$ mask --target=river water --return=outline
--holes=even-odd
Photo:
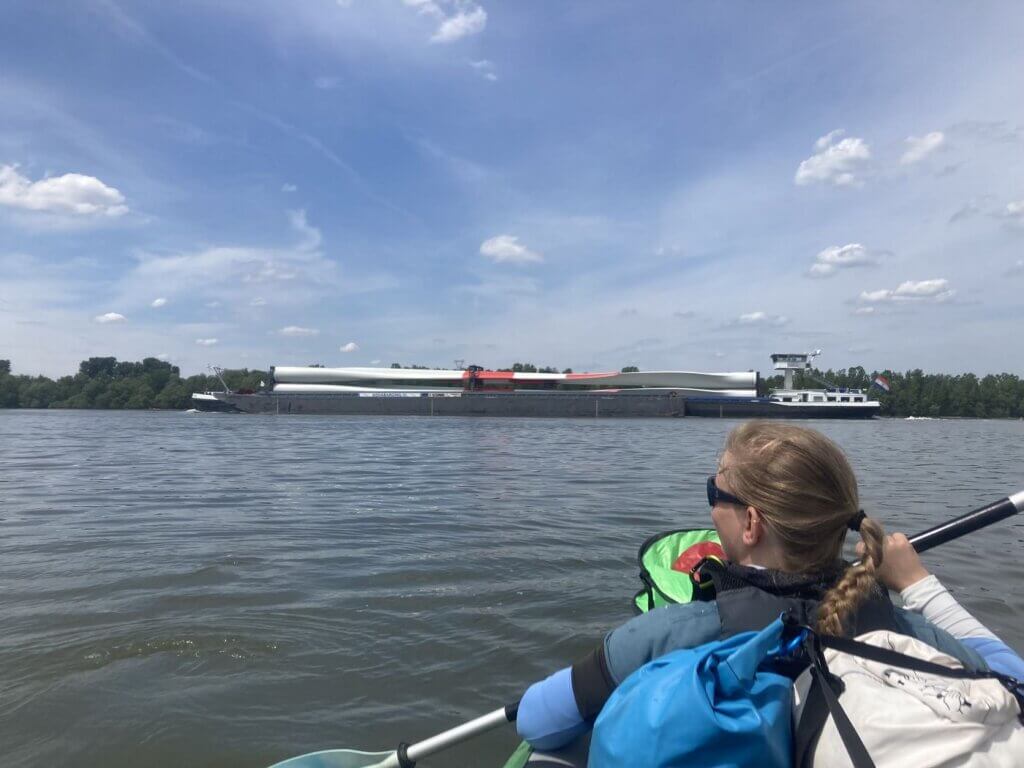
[[[0,744],[4,766],[262,766],[303,751],[344,746],[381,750],[429,735],[517,698],[524,686],[587,652],[607,630],[630,617],[639,542],[660,529],[709,526],[703,478],[712,471],[731,420],[588,420],[271,417],[162,412],[0,411]],[[846,448],[860,477],[864,507],[896,530],[914,532],[1024,488],[1024,423],[1005,421],[878,421],[814,423]],[[1015,518],[929,553],[926,561],[974,613],[1013,646],[1024,649],[1024,521]],[[425,762],[429,766],[497,766],[517,743],[510,728]]]

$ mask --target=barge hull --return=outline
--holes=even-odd
[[[655,394],[574,394],[560,393],[502,394],[466,393],[458,395],[372,396],[329,394],[280,394],[271,392],[254,394],[210,393],[194,397],[193,404],[198,410],[267,414],[446,416],[620,418],[680,417],[816,419],[829,418],[871,418],[878,409],[864,408],[851,409],[809,405],[780,405],[763,398],[686,398],[667,393]]]

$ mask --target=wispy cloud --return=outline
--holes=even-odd
[[[481,60],[470,61],[470,66],[476,71],[485,79],[489,81],[494,82],[498,80],[498,77],[494,70],[494,66],[492,62],[486,59]]]
[[[865,291],[860,294],[859,300],[864,303],[873,304],[889,302],[930,302],[939,303],[947,301],[955,295],[955,290],[950,288],[947,280],[942,278],[917,281],[906,281],[902,283],[895,289],[880,289],[872,291]]]
[[[479,250],[480,254],[496,263],[525,264],[543,262],[544,258],[541,253],[531,250],[519,242],[519,237],[507,234],[502,234],[484,241],[481,245]]]
[[[487,15],[484,9],[469,0],[403,0],[405,5],[415,9],[419,14],[436,20],[439,25],[429,40],[433,43],[452,43],[465,37],[481,32],[486,25]]]
[[[945,135],[939,131],[933,131],[921,137],[909,136],[905,141],[907,149],[900,159],[900,164],[907,165],[919,162],[943,145],[945,141]]]
[[[847,186],[859,184],[861,180],[857,175],[871,156],[869,145],[861,138],[841,138],[846,132],[842,129],[837,129],[818,139],[815,145],[816,153],[800,163],[794,178],[796,185],[807,185],[815,183],[830,183],[837,186]]]
[[[973,202],[968,202],[951,215],[948,222],[952,224],[977,216],[980,212],[979,206]]]
[[[145,26],[122,10],[120,6],[112,0],[94,0],[90,7],[103,13],[112,23],[112,28],[125,39],[129,40],[139,45],[145,45],[156,52],[167,61],[182,72],[192,78],[205,84],[209,84],[215,82],[212,77],[181,58],[168,47],[150,33]]]
[[[874,265],[877,261],[864,246],[858,243],[851,243],[841,246],[832,246],[823,250],[817,254],[815,262],[808,271],[808,276],[817,278],[830,277],[836,274],[839,270]]]
[[[196,345],[209,347],[218,344],[218,338],[198,338],[194,340]]]
[[[774,315],[761,310],[740,314],[731,324],[733,325],[750,326],[764,325],[769,326],[781,326],[787,324],[789,321],[788,317],[781,315]]]
[[[291,325],[282,328],[277,331],[278,335],[286,337],[313,337],[319,335],[320,331],[317,329]]]
[[[115,312],[108,312],[97,316],[94,319],[95,322],[102,324],[122,323],[126,322],[126,317],[122,314]]]
[[[151,308],[161,308],[167,305],[168,301],[165,297],[155,298],[151,303]]]

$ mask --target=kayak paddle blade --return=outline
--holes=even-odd
[[[365,768],[376,765],[386,758],[393,754],[393,751],[381,752],[367,752],[345,749],[336,749],[310,753],[291,758],[275,764],[269,768]]]

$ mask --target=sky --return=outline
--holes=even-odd
[[[769,372],[771,353],[823,350],[820,367],[1024,374],[1024,6],[1017,2],[633,2],[522,0],[178,0],[6,0],[0,34],[0,354],[17,373],[67,375],[89,356],[160,357],[193,374],[209,366],[467,364],[501,367],[519,361],[584,371],[622,368]]]

